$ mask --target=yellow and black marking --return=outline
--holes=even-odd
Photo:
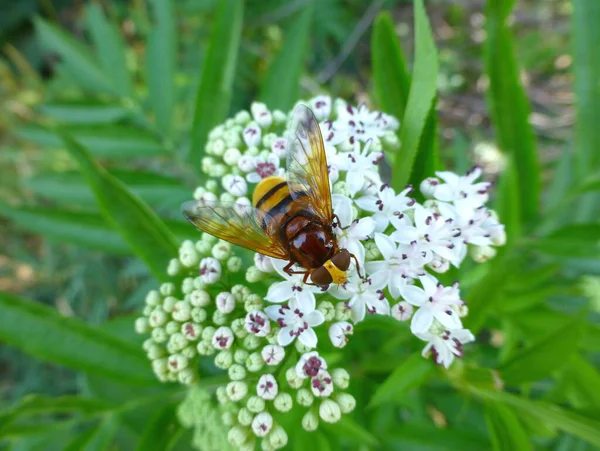
[[[332,280],[334,284],[341,284],[345,283],[347,279],[347,272],[340,269],[330,260],[329,260],[322,265],[324,266],[331,276]]]
[[[308,217],[309,213],[303,209],[290,211],[293,201],[306,194],[300,191],[296,192],[292,195],[289,185],[284,178],[276,176],[272,176],[261,180],[255,189],[253,195],[252,202],[255,208],[266,215],[269,221],[281,225],[283,229],[287,222],[291,219],[298,216],[303,216]],[[264,230],[267,225],[264,218],[261,224]]]

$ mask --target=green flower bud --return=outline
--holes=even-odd
[[[260,346],[261,342],[260,338],[255,336],[256,335],[247,335],[243,340],[243,347],[248,350],[252,351],[256,349]]]
[[[248,400],[246,405],[249,411],[255,413],[259,413],[265,410],[265,401],[261,398],[257,396],[251,396]]]
[[[243,349],[239,349],[237,350],[236,350],[233,356],[233,360],[237,363],[242,365],[245,364],[246,360],[247,359],[249,355],[248,351],[247,351]]]
[[[228,438],[228,441],[232,446],[239,447],[245,443],[248,438],[248,429],[242,427],[238,425],[229,430],[227,438]]]
[[[341,368],[336,368],[331,371],[331,375],[334,385],[342,389],[348,388],[350,379],[349,373],[345,369]]]
[[[168,335],[172,335],[179,332],[180,328],[180,324],[176,321],[169,321],[165,326],[165,330]]]
[[[223,156],[226,147],[224,141],[220,139],[218,139],[213,142],[212,149],[212,154],[216,156]]]
[[[262,308],[263,303],[261,297],[255,294],[251,294],[246,297],[246,300],[244,304],[244,307],[247,312],[252,312],[257,310],[261,310]]]
[[[311,351],[312,348],[309,347],[300,342],[300,340],[295,340],[295,342],[294,344],[297,350],[302,354],[306,353]]]
[[[280,449],[287,445],[288,441],[288,436],[282,426],[276,425],[268,436],[269,442],[275,449]]]
[[[154,342],[158,343],[162,343],[166,341],[169,337],[169,336],[164,329],[164,328],[159,327],[152,329],[151,335]]]
[[[274,124],[279,125],[283,125],[287,123],[287,115],[281,111],[279,110],[275,110],[272,112],[273,120]]]
[[[239,284],[233,286],[231,291],[235,298],[236,302],[240,303],[244,302],[246,297],[250,294],[251,294],[251,291],[247,286]]]
[[[317,414],[312,410],[310,410],[303,416],[302,421],[302,425],[303,429],[309,432],[315,431],[318,427],[319,423],[319,419]]]
[[[229,400],[226,390],[226,386],[219,386],[216,391],[216,396],[217,400],[221,405],[226,403],[230,401]]]
[[[136,333],[140,334],[144,334],[150,332],[150,326],[148,318],[144,317],[141,317],[136,319],[135,324],[135,329]]]
[[[300,405],[305,407],[309,407],[313,404],[314,398],[313,394],[308,389],[304,388],[300,388],[297,393],[296,398],[296,400]]]
[[[277,410],[282,412],[286,412],[290,411],[293,406],[293,401],[292,397],[289,393],[281,392],[275,397],[274,402],[274,406]]]
[[[237,419],[235,414],[232,412],[224,412],[221,417],[221,419],[224,425],[228,426],[232,426],[235,424]]]
[[[207,255],[211,252],[212,246],[212,244],[206,241],[202,240],[196,243],[196,249],[200,255]]]
[[[233,166],[237,165],[237,163],[241,156],[241,154],[240,150],[234,147],[233,147],[226,150],[223,157],[225,163],[229,165],[229,166]]]
[[[267,133],[269,134],[265,134],[263,138],[263,145],[268,149],[270,149],[277,136],[275,133]]]
[[[154,328],[162,326],[167,322],[168,316],[162,309],[156,308],[151,312],[151,313],[148,320],[149,324],[150,327]]]
[[[286,372],[286,379],[291,388],[297,389],[301,387],[304,381],[303,379],[299,377],[295,369],[295,367],[290,367]]]
[[[178,352],[187,347],[189,343],[183,334],[179,332],[172,334],[169,340],[167,345],[169,352],[174,353]]]
[[[170,371],[174,372],[178,372],[183,369],[188,367],[189,361],[188,359],[180,354],[172,354],[168,359],[168,367]]]
[[[347,414],[353,411],[356,406],[356,402],[355,398],[351,395],[347,393],[340,393],[335,395],[335,400],[339,406],[342,413]]]
[[[350,196],[350,190],[347,185],[345,181],[337,181],[333,186],[333,191],[332,189],[333,194],[338,194],[346,197]]]
[[[474,261],[478,263],[482,263],[493,258],[497,253],[496,249],[490,246],[481,246],[469,245],[469,255]]]
[[[335,314],[335,320],[338,321],[348,321],[351,317],[351,311],[347,304],[344,302],[338,302],[335,306],[336,313]]]
[[[250,283],[256,283],[264,279],[265,277],[265,273],[259,270],[256,266],[252,265],[247,269],[245,277],[247,282]]]
[[[177,377],[179,382],[184,385],[191,385],[196,383],[198,379],[198,378],[195,372],[189,368],[184,369],[178,373]]]
[[[175,305],[178,301],[175,297],[171,296],[167,296],[163,301],[162,307],[165,312],[170,313],[172,312]]]
[[[248,335],[248,331],[245,327],[245,322],[244,318],[238,318],[234,320],[233,319],[231,326],[234,333],[236,337],[242,339]]]
[[[203,340],[198,343],[196,348],[199,354],[205,356],[211,355],[214,351],[214,347],[212,345],[210,341],[207,341]]]
[[[144,317],[149,317],[152,311],[153,311],[155,307],[149,305],[145,305],[147,306],[144,306],[142,312]]]
[[[251,422],[252,430],[257,437],[265,437],[271,430],[273,426],[273,419],[270,413],[266,412],[262,412],[255,416]]]
[[[200,336],[202,332],[202,328],[200,325],[188,322],[181,326],[180,332],[184,335],[187,340],[193,341],[197,340]]]
[[[207,311],[203,309],[198,307],[194,307],[191,311],[191,317],[195,324],[196,323],[201,323],[205,321],[207,317]]]
[[[238,272],[241,270],[242,266],[243,263],[241,258],[237,256],[231,256],[227,261],[226,265],[229,272],[234,273]]]
[[[247,395],[248,391],[248,387],[246,383],[241,381],[233,381],[228,384],[226,388],[229,399],[234,402],[240,401]]]
[[[254,415],[248,410],[249,409],[242,407],[238,413],[238,422],[243,426],[250,426],[254,417]]]
[[[231,351],[227,350],[223,350],[218,353],[215,358],[214,362],[217,367],[225,370],[230,368],[232,364],[233,360],[233,356]]]
[[[263,368],[265,363],[260,353],[256,352],[255,352],[251,354],[250,354],[245,363],[247,368],[249,372],[255,372],[259,371]]]
[[[191,316],[191,306],[189,302],[183,301],[178,301],[174,306],[172,314],[173,319],[177,321],[184,322],[189,320]]]
[[[202,339],[207,341],[211,341],[213,337],[216,330],[217,329],[211,326],[207,326],[202,333]]]
[[[231,244],[223,241],[219,241],[212,249],[212,256],[216,259],[220,261],[224,261],[231,257],[232,251]]]
[[[205,307],[211,303],[211,298],[208,292],[201,290],[194,290],[191,292],[190,301],[191,305],[195,307]]]
[[[162,298],[158,291],[154,290],[150,290],[146,296],[145,301],[148,306],[157,306],[161,304],[162,300]]]
[[[222,326],[228,323],[228,318],[227,314],[222,312],[218,310],[216,310],[213,314],[212,320],[214,324],[219,325],[217,326]]]
[[[194,278],[190,277],[188,277],[183,280],[181,288],[182,288],[182,292],[185,294],[190,294],[194,289]]]
[[[341,411],[339,405],[334,401],[330,399],[326,399],[321,402],[319,409],[319,415],[322,420],[328,423],[335,423],[339,421],[341,417]]]
[[[234,120],[236,124],[243,126],[247,125],[251,120],[251,116],[249,112],[242,110],[235,115]]]
[[[229,369],[228,374],[230,379],[234,381],[236,381],[243,380],[246,376],[246,370],[242,365],[238,364],[233,364]]]
[[[159,358],[161,359],[156,359],[152,361],[152,365],[153,371],[157,374],[166,373],[168,370],[168,363],[166,358]]]
[[[143,350],[147,352],[154,346],[156,345],[156,342],[151,338],[147,338],[147,339],[143,341],[142,346]]]
[[[192,245],[186,246],[182,246],[179,250],[179,260],[184,267],[189,268],[193,267],[199,264],[200,260],[200,256],[198,252],[195,248],[194,245],[190,243]]]
[[[380,259],[382,256],[375,242],[371,241],[368,241],[364,243],[366,259],[367,260],[371,261]]]
[[[165,355],[165,351],[163,347],[154,344],[152,345],[151,345],[147,351],[148,358],[151,360],[155,360],[155,359],[163,357]]]
[[[182,264],[179,260],[174,258],[170,260],[168,265],[167,268],[167,274],[172,277],[172,276],[176,276],[182,269]]]
[[[176,288],[174,284],[172,283],[163,283],[160,287],[160,292],[162,296],[171,296],[176,293]]]
[[[325,321],[330,322],[328,321],[333,321],[333,320],[335,316],[335,307],[331,302],[327,301],[323,301],[318,304],[317,310],[321,312],[325,318]]]
[[[188,346],[179,352],[183,355],[183,356],[189,359],[194,359],[197,355],[197,351],[195,346],[191,345],[189,346]]]

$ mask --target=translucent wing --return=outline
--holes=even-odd
[[[289,259],[289,253],[281,244],[277,238],[279,231],[269,216],[250,206],[212,201],[187,201],[182,206],[182,212],[189,221],[200,230],[216,237],[234,244],[260,253],[264,255],[280,259]]]
[[[331,224],[333,220],[333,215],[327,162],[324,145],[319,125],[312,111],[304,105],[300,105],[294,110],[289,129],[287,153],[287,180],[290,187],[290,191],[294,199],[312,208],[315,214],[326,224]]]

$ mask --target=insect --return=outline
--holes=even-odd
[[[318,123],[312,111],[304,105],[299,105],[294,111],[290,124],[286,158],[287,162],[287,180],[277,176],[269,176],[259,182],[253,193],[252,206],[212,201],[187,201],[181,207],[186,218],[200,230],[236,245],[252,250],[264,255],[290,261],[283,270],[289,274],[304,274],[303,281],[317,286],[326,287],[332,283],[343,284],[347,279],[347,271],[353,258],[360,273],[359,260],[346,249],[339,248],[333,227],[340,227],[339,221],[333,212],[325,149]],[[294,264],[301,266],[301,270],[293,268]]]

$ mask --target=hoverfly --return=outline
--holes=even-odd
[[[341,227],[333,211],[325,149],[319,125],[312,111],[304,105],[299,105],[294,111],[290,124],[286,158],[287,166],[287,180],[277,176],[266,177],[259,182],[253,193],[252,207],[231,203],[204,201],[187,201],[182,206],[183,215],[198,229],[224,240],[267,256],[290,261],[283,270],[289,274],[303,274],[303,282],[307,284],[309,275],[313,285],[325,287],[332,283],[343,284],[347,279],[347,271],[353,258],[360,272],[358,258],[347,250],[339,248],[333,227]],[[301,266],[303,270],[294,270],[293,264]]]

